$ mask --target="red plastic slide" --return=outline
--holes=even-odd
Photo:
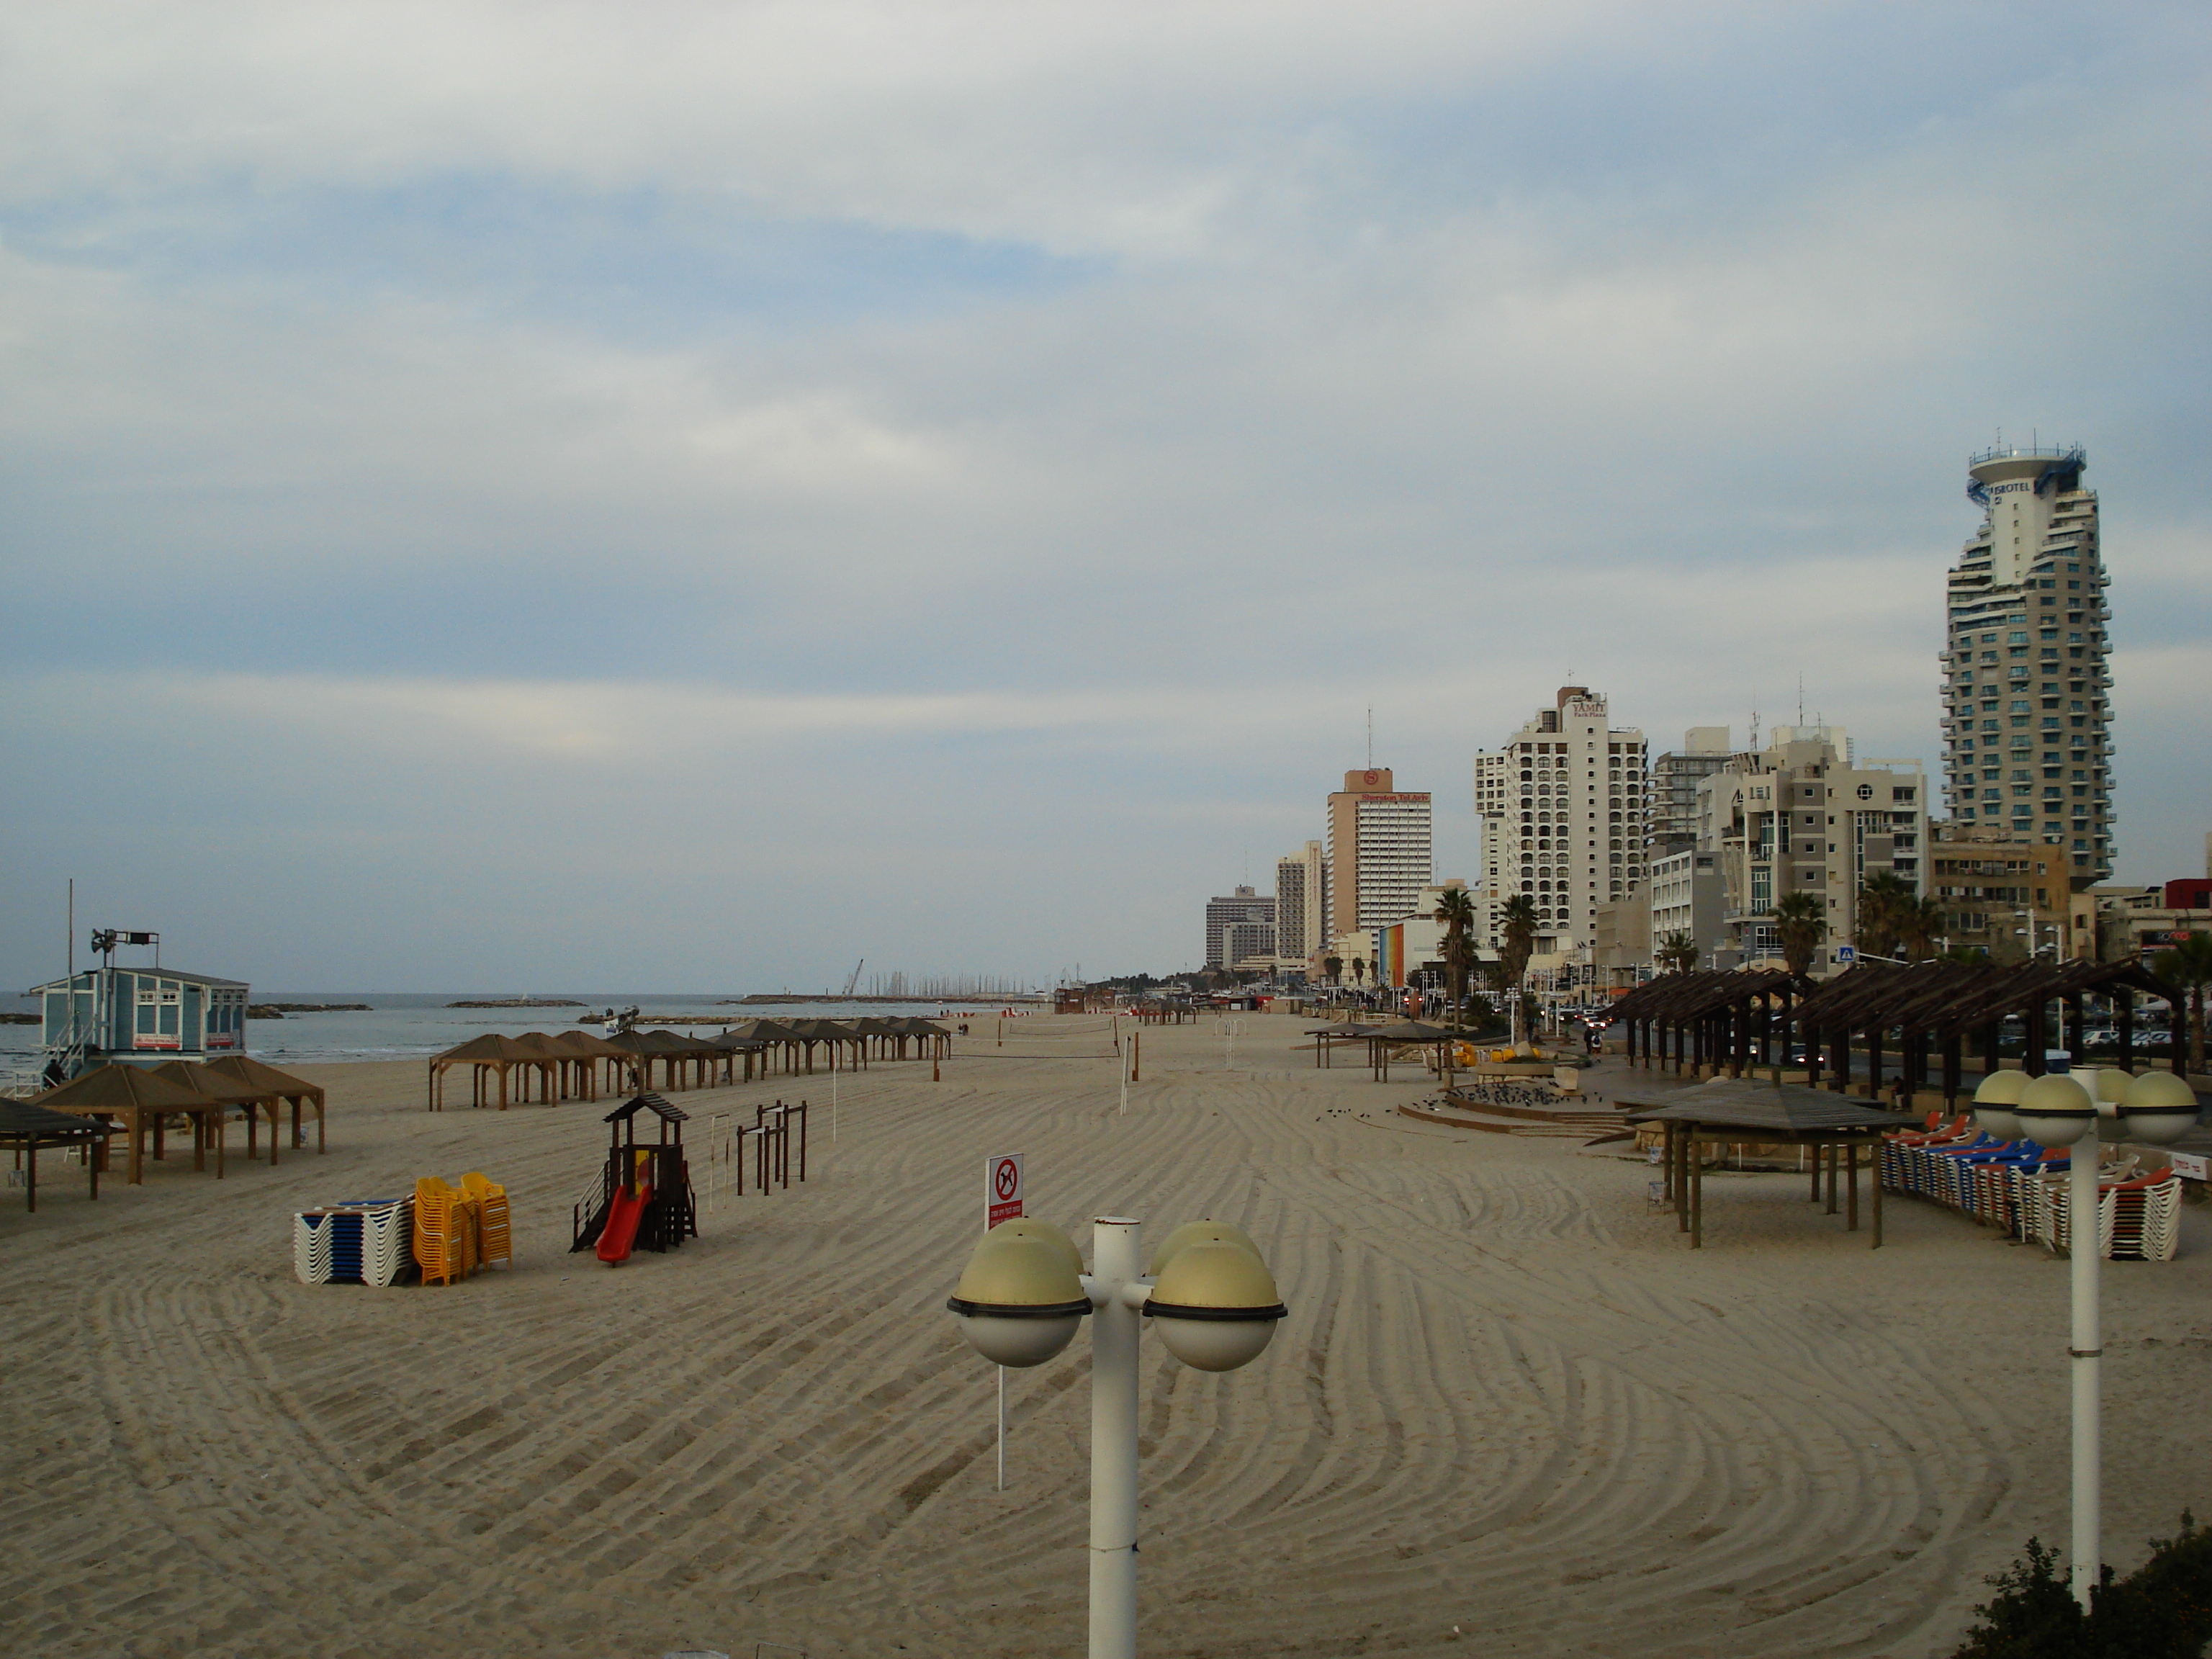
[[[614,1195],[596,1248],[599,1259],[611,1265],[628,1260],[632,1252],[635,1235],[643,1208],[652,1197],[652,1188],[641,1183],[635,1188],[618,1188]]]

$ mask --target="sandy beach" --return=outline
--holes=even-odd
[[[1291,1315],[1257,1364],[1223,1377],[1186,1370],[1146,1339],[1140,1647],[1152,1655],[1942,1655],[2028,1535],[2065,1540],[2065,1265],[1922,1203],[1893,1200],[1881,1251],[1806,1203],[1796,1176],[1713,1176],[1706,1186],[1707,1249],[1694,1255],[1645,1194],[1651,1170],[1565,1140],[1465,1133],[1396,1116],[1425,1085],[1312,1067],[1290,1021],[1250,1015],[1231,1069],[1211,1027],[1151,1029],[1125,1117],[1105,1018],[1024,1018],[1002,1050],[983,1021],[944,1066],[884,1063],[842,1085],[833,1144],[827,1075],[673,1097],[696,1116],[804,1093],[815,1105],[809,1182],[769,1196],[710,1199],[695,1242],[613,1269],[568,1252],[569,1207],[604,1154],[603,1102],[426,1115],[418,1065],[327,1065],[331,1151],[196,1176],[186,1152],[88,1203],[75,1170],[44,1166],[40,1213],[0,1196],[7,1519],[0,1650],[56,1656],[637,1656],[775,1642],[817,1656],[1079,1654],[1086,1576],[1087,1337],[1045,1368],[1012,1375],[1009,1489],[994,1490],[993,1377],[941,1309],[979,1225],[985,1156],[1024,1152],[1032,1209],[1087,1242],[1090,1215],[1142,1216],[1150,1238],[1200,1215],[1240,1222],[1267,1253]],[[2179,1261],[2112,1264],[2106,1276],[2107,1557],[2124,1567],[2212,1490],[2192,1425],[2212,1386],[2212,1235],[2190,1209]],[[510,1188],[517,1261],[451,1288],[307,1287],[292,1277],[291,1212],[477,1169]]]

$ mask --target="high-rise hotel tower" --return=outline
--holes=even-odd
[[[2115,819],[2112,808],[2106,576],[2100,559],[2097,499],[2080,482],[2087,459],[2081,448],[1997,448],[1972,458],[1967,494],[1986,514],[1948,577],[1948,647],[1944,655],[1946,793],[1954,822],[2002,827],[2021,837],[2058,845],[2068,851],[2070,882],[2078,890],[2110,878]]]

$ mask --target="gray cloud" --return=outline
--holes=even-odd
[[[8,501],[4,617],[19,771],[74,780],[15,815],[0,918],[32,938],[69,872],[145,909],[182,908],[227,961],[265,980],[445,984],[500,969],[506,940],[532,939],[543,981],[813,979],[878,938],[919,966],[1156,965],[1188,957],[1197,901],[1311,833],[1372,702],[1401,776],[1437,791],[1445,866],[1474,867],[1468,764],[1573,672],[1664,745],[1683,725],[1793,713],[1796,688],[1875,752],[1934,757],[1942,572],[1972,524],[1960,463],[1996,423],[2087,442],[2117,581],[2124,876],[2193,872],[2205,823],[2206,518],[2202,501],[2206,28],[2191,11],[2131,8],[2050,56],[1986,53],[1987,9],[1530,8],[1057,9],[531,9],[442,7],[369,13],[40,9],[10,17],[0,101],[0,483]],[[179,832],[158,854],[126,830],[132,784],[157,778]],[[264,776],[282,781],[282,812],[235,808]]]

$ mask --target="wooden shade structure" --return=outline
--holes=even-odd
[[[1366,1031],[1372,1073],[1378,1080],[1388,1082],[1390,1049],[1395,1047],[1437,1047],[1439,1073],[1447,1069],[1447,1046],[1466,1040],[1463,1032],[1409,1019],[1396,1021]]]
[[[1315,1065],[1317,1069],[1333,1067],[1334,1051],[1339,1045],[1366,1042],[1380,1028],[1351,1024],[1340,1024],[1310,1029],[1304,1034],[1313,1038],[1315,1046]]]
[[[34,1213],[37,1206],[38,1150],[43,1146],[82,1148],[88,1173],[90,1199],[97,1201],[100,1175],[111,1129],[103,1120],[52,1109],[27,1102],[0,1099],[0,1146],[13,1147],[25,1168],[27,1210]]]
[[[270,1159],[272,1168],[278,1163],[279,1108],[277,1099],[262,1088],[229,1073],[215,1072],[204,1064],[179,1060],[161,1062],[149,1068],[155,1073],[217,1101],[242,1109],[248,1127],[248,1160],[258,1158],[258,1132],[260,1117],[265,1110],[270,1126]]]
[[[245,1054],[224,1056],[207,1062],[206,1070],[228,1075],[264,1091],[266,1097],[290,1106],[290,1143],[295,1149],[303,1146],[302,1108],[311,1106],[315,1115],[318,1154],[326,1152],[325,1123],[326,1092],[322,1086]]]
[[[1827,1213],[1836,1212],[1839,1157],[1846,1194],[1847,1230],[1858,1230],[1857,1173],[1861,1150],[1869,1151],[1873,1207],[1872,1249],[1881,1245],[1881,1199],[1878,1158],[1881,1137],[1911,1125],[1897,1115],[1839,1098],[1832,1092],[1802,1085],[1716,1079],[1697,1087],[1653,1092],[1616,1091],[1613,1097],[1631,1123],[1658,1123],[1664,1130],[1665,1193],[1676,1212],[1679,1230],[1691,1234],[1692,1248],[1702,1248],[1702,1160],[1695,1149],[1700,1145],[1755,1142],[1804,1146],[1814,1151],[1811,1199],[1817,1201],[1824,1162],[1828,1181]]]
[[[508,1074],[515,1065],[544,1060],[546,1056],[535,1047],[501,1035],[488,1033],[469,1040],[430,1059],[428,1062],[429,1110],[442,1110],[444,1073],[453,1066],[465,1064],[471,1067],[471,1106],[482,1108],[487,1104],[487,1083],[493,1075],[496,1076],[499,1109],[506,1110],[509,1103]]]
[[[130,1139],[128,1180],[132,1184],[142,1184],[146,1131],[159,1133],[164,1117],[178,1115],[190,1115],[194,1121],[195,1170],[204,1170],[208,1128],[212,1122],[217,1156],[217,1179],[226,1174],[226,1151],[223,1125],[231,1107],[145,1068],[112,1062],[88,1070],[71,1080],[35,1097],[32,1103],[56,1112],[108,1121],[120,1120]]]
[[[1747,1066],[1768,1065],[1773,1043],[1783,1035],[1791,1007],[1815,988],[1812,981],[1766,969],[1747,969],[1663,975],[1645,982],[1613,1003],[1605,1013],[1606,1024],[1626,1024],[1629,1060],[1678,1073],[1725,1070],[1730,1076],[1741,1076]]]
[[[554,1036],[552,1044],[564,1052],[562,1085],[564,1095],[592,1101],[598,1097],[602,1066],[605,1068],[608,1084],[617,1086],[623,1074],[632,1066],[633,1055],[599,1037],[580,1030],[571,1030]]]

